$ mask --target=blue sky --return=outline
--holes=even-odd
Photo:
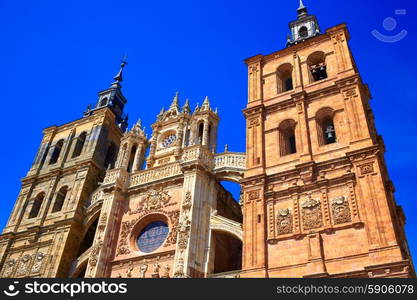
[[[227,142],[230,151],[245,151],[245,126],[241,110],[245,107],[247,94],[247,74],[243,59],[259,53],[265,54],[284,48],[288,29],[287,24],[296,17],[297,0],[219,1],[64,1],[14,1],[2,0],[0,4],[0,30],[3,42],[0,50],[3,116],[2,145],[0,152],[2,159],[2,196],[0,202],[0,229],[4,226],[19,191],[20,180],[29,169],[42,137],[42,129],[51,125],[64,123],[80,117],[87,104],[95,102],[99,91],[108,87],[119,66],[119,59],[127,52],[129,64],[125,69],[123,91],[128,100],[125,111],[129,113],[130,123],[141,117],[147,129],[163,106],[168,106],[175,92],[179,90],[181,99],[189,98],[193,107],[208,94],[213,106],[218,106],[221,119],[219,133],[219,151]],[[415,189],[417,162],[417,119],[415,109],[416,59],[416,4],[412,1],[364,1],[304,0],[310,12],[317,16],[322,29],[344,22],[348,24],[351,35],[350,45],[364,81],[369,84],[373,99],[371,103],[375,116],[378,132],[383,135],[387,149],[386,158],[389,172],[396,188],[397,203],[402,205],[406,214],[408,239],[413,253],[417,258],[417,236],[415,232],[417,217]],[[409,34],[397,43],[383,43],[370,34],[373,29],[391,36],[405,29]],[[383,19],[394,17],[398,25],[390,32],[383,27]],[[395,9],[406,9],[406,15],[395,15]]]

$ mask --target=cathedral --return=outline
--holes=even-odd
[[[241,107],[246,120],[246,152],[217,151],[217,134],[221,111],[212,108],[208,96],[201,105],[191,109],[188,100],[181,101],[176,92],[168,109],[159,112],[148,136],[139,120],[129,128],[123,109],[127,101],[122,92],[124,62],[109,88],[99,92],[95,107],[88,107],[81,118],[65,124],[46,128],[39,149],[27,174],[22,180],[21,189],[7,223],[0,237],[0,277],[125,278],[193,278],[296,277],[300,278],[416,277],[404,232],[405,214],[395,201],[393,184],[389,177],[384,158],[384,142],[376,130],[370,104],[371,95],[367,85],[363,83],[348,44],[349,33],[344,23],[322,31],[317,20],[300,1],[296,20],[289,23],[290,34],[284,48],[267,55],[256,55],[245,60],[248,70],[248,100]],[[221,184],[221,180],[241,184],[240,198],[236,200]]]

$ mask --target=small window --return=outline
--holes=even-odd
[[[115,161],[117,150],[117,149],[116,145],[112,142],[111,142],[107,150],[106,156],[104,164],[104,168],[107,169],[113,169],[115,165]]]
[[[300,38],[304,38],[308,36],[308,30],[306,26],[302,26],[299,30],[299,36]]]
[[[78,157],[81,153],[83,149],[85,143],[86,137],[86,132],[82,132],[78,137],[76,141],[76,142],[72,157]]]
[[[37,217],[39,213],[43,200],[45,196],[45,193],[41,192],[43,193],[38,194],[34,200],[33,204],[28,217],[29,219]]]
[[[308,57],[307,62],[310,72],[310,81],[313,82],[318,81],[324,79],[328,77],[327,72],[327,67],[325,61],[325,56],[324,52],[318,51],[319,52],[315,52]]]
[[[51,156],[49,164],[53,164],[57,162],[59,158],[63,145],[64,141],[65,140],[61,139],[56,144],[53,150],[53,152]]]
[[[202,144],[203,135],[204,129],[204,123],[200,123],[198,129],[197,145],[198,144]]]
[[[282,65],[277,69],[277,94],[282,93],[288,91],[293,90],[293,85],[292,74],[293,68],[291,64],[287,63]]]
[[[108,101],[108,99],[109,98],[106,97],[102,98],[99,104],[99,107],[106,106]]]
[[[296,124],[294,120],[285,120],[280,124],[279,129],[279,137],[280,155],[283,156],[295,153],[297,152],[296,145],[296,141],[295,130]]]
[[[58,192],[55,199],[54,205],[52,211],[53,212],[61,211],[67,194],[67,188],[68,187],[64,186]]]
[[[330,144],[337,142],[337,137],[333,119],[334,117],[334,112],[332,108],[327,107],[319,110],[316,114],[316,119],[318,138],[318,142],[320,146]]]
[[[128,172],[131,172],[134,168],[134,162],[137,149],[137,147],[135,144],[132,148],[130,155],[128,164],[127,169]]]

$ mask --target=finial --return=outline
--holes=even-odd
[[[225,144],[224,151],[224,152],[228,152],[228,144]]]
[[[300,4],[298,9],[297,10],[298,15],[299,17],[303,16],[307,14],[307,9],[302,0],[300,0]]]
[[[206,110],[210,110],[210,102],[208,96],[206,96],[204,100],[201,108],[205,111]]]
[[[119,83],[123,81],[122,72],[123,72],[123,68],[128,64],[126,60],[127,59],[127,55],[124,55],[122,59],[121,58],[121,63],[119,72],[117,74],[114,78],[115,79],[115,83]]]
[[[185,102],[182,108],[182,112],[187,114],[190,113],[190,109],[188,97],[185,101]]]
[[[178,110],[179,106],[178,108],[179,96],[179,92],[176,92],[174,97],[170,106],[170,109],[177,108]]]

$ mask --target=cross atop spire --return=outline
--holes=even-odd
[[[298,9],[297,8],[298,18],[299,18],[303,16],[306,16],[307,14],[307,8],[304,4],[302,0],[300,0],[300,3]]]
[[[121,65],[119,71],[114,78],[115,80],[114,84],[115,83],[117,84],[123,81],[122,72],[123,74],[123,68],[128,64],[126,60],[127,59],[127,55],[124,55],[122,59],[121,60]]]

